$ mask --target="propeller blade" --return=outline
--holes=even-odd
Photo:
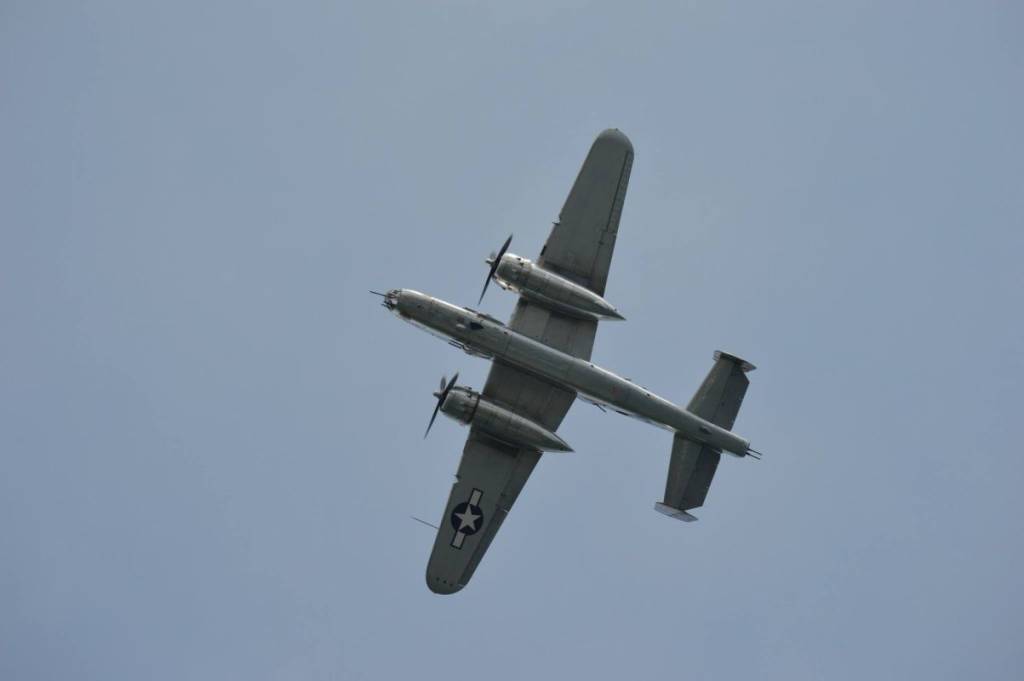
[[[441,392],[433,393],[438,400],[424,435],[424,439],[427,437],[439,411],[449,393],[455,385],[459,375],[457,371],[449,382],[446,383],[446,378],[442,376],[439,388]]]
[[[481,293],[478,299],[478,305],[481,303],[489,285],[491,279],[491,275],[489,274],[486,279]]]
[[[486,280],[478,301],[478,305],[481,303],[491,280],[494,276],[503,256],[507,250],[514,236],[510,234],[496,255],[493,252],[488,260],[490,267]]]
[[[436,418],[438,412],[441,406],[443,400],[438,400],[427,428],[424,435],[424,439],[426,438]]]

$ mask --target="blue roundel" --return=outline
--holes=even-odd
[[[455,507],[451,513],[450,520],[456,532],[460,532],[467,535],[475,534],[482,527],[483,521],[483,514],[479,506],[473,505],[468,502],[462,502]]]

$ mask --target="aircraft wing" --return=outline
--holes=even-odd
[[[634,156],[632,144],[623,132],[611,129],[603,131],[594,141],[537,261],[539,265],[587,287],[600,295],[604,293]],[[590,360],[597,325],[595,321],[585,321],[536,305],[520,297],[509,324],[515,330],[574,356]]]
[[[568,196],[556,223],[542,251],[538,264],[577,282],[603,296],[633,160],[633,148],[628,138],[619,130],[605,130],[595,140]]]
[[[497,441],[475,428],[471,428],[427,568],[427,584],[432,591],[443,594],[455,593],[468,582],[541,456],[541,452],[526,448],[520,448]],[[553,385],[509,366],[494,362],[482,394],[555,431],[575,398],[575,393]]]
[[[540,457],[540,451],[520,449],[497,442],[472,428],[464,448],[462,458],[428,565],[426,576],[428,587],[437,594],[449,594],[457,592],[468,582],[512,505]]]
[[[468,582],[540,458],[541,452],[500,443],[474,428],[470,432],[427,568],[427,583],[431,590],[445,595],[458,591]],[[623,133],[612,130],[601,133],[592,146],[539,259],[539,263],[602,294],[604,290],[633,157],[632,145]],[[575,398],[575,393],[505,364],[494,361],[482,394],[555,432]],[[589,360],[598,322],[574,318],[528,302],[520,297],[508,327],[573,356]]]

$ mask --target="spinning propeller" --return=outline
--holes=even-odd
[[[510,235],[496,255],[493,251],[490,256],[485,262],[490,265],[490,269],[478,302],[478,304],[481,302],[491,280],[494,276],[502,258],[509,246],[512,239],[512,235]]]
[[[450,392],[455,385],[458,377],[457,371],[450,381],[446,385],[446,380],[443,375],[440,382],[439,391],[432,393],[438,400],[427,428],[425,433],[424,438],[428,435],[439,410]]]

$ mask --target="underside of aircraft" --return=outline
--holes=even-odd
[[[670,517],[686,521],[697,520],[689,511],[703,505],[723,451],[738,457],[760,457],[747,440],[731,432],[754,367],[739,356],[717,351],[710,372],[685,408],[590,362],[598,322],[623,320],[619,310],[605,299],[605,289],[634,156],[632,142],[619,130],[605,130],[594,141],[559,216],[536,261],[509,252],[512,236],[487,261],[489,269],[480,300],[491,281],[520,296],[508,324],[470,308],[458,306],[410,289],[395,289],[383,294],[383,305],[402,319],[440,337],[473,356],[493,360],[490,373],[481,392],[457,384],[457,375],[441,382],[428,432],[439,412],[469,426],[469,433],[425,574],[429,589],[442,595],[457,592],[467,584],[543,453],[573,451],[556,431],[576,397],[675,432],[664,494],[654,509]]]

